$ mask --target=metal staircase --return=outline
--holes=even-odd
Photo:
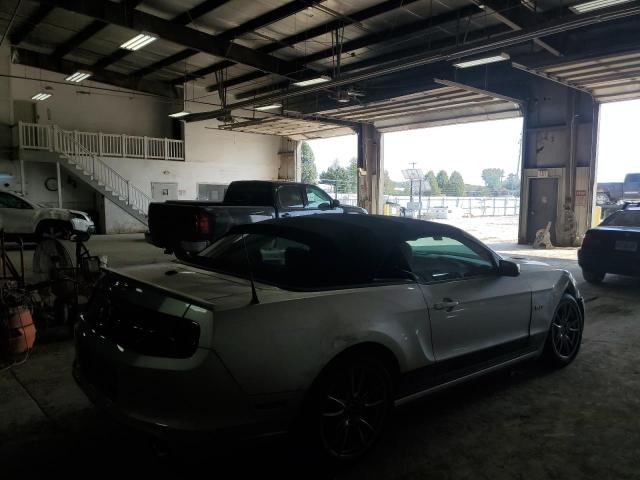
[[[151,200],[143,191],[131,183],[84,146],[76,139],[72,132],[65,131],[56,126],[52,126],[53,141],[51,143],[51,149],[61,157],[61,165],[72,171],[93,188],[145,225],[148,225],[148,207]]]

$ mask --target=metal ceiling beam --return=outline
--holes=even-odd
[[[512,67],[530,74],[559,84],[569,88],[577,90],[586,93],[592,97],[593,93],[590,90],[580,86],[567,81],[555,75],[538,70],[516,62],[512,62],[511,65]]]
[[[462,18],[467,18],[475,14],[481,13],[482,9],[473,5],[469,5],[460,9],[408,24],[401,27],[393,27],[380,32],[367,35],[342,43],[342,52],[345,53],[383,42],[390,41],[418,33],[425,34],[447,23],[454,22]],[[334,55],[334,48],[328,48],[298,59],[300,65],[306,65],[315,61],[330,58]],[[241,84],[254,79],[247,76],[245,80],[240,76],[233,80],[233,84],[225,82],[225,87]],[[217,90],[217,85],[212,85],[206,88],[210,91]],[[253,96],[254,92],[247,92],[246,97]]]
[[[9,35],[10,42],[14,45],[19,45],[37,26],[54,8],[52,5],[39,5],[35,12]]]
[[[176,24],[153,15],[137,10],[130,10],[120,4],[107,0],[76,1],[72,0],[36,0],[42,3],[58,7],[112,24],[138,31],[145,31],[164,39],[212,55],[228,59],[267,72],[290,78],[298,78],[298,67],[296,63],[285,61],[272,56],[263,54],[252,49],[235,43],[223,43],[216,41],[216,36],[205,33],[195,29]]]
[[[478,5],[482,5],[487,13],[493,16],[513,30],[518,31],[525,27],[530,27],[539,24],[541,20],[536,13],[525,6],[519,1],[515,3],[509,0],[471,0]],[[533,42],[558,57],[563,55],[558,50],[539,38],[534,38]]]
[[[197,50],[190,49],[186,49],[179,52],[133,72],[133,75],[141,77],[186,59],[198,53]]]
[[[417,46],[395,51],[356,62],[344,64],[341,69],[343,74],[363,69],[387,62],[423,53],[426,48],[422,45]],[[237,94],[236,99],[252,98],[279,90],[288,88],[291,82],[279,82],[279,83],[261,87]],[[467,42],[471,42],[504,34],[507,30],[501,24],[482,30],[482,34],[470,34]],[[457,43],[455,38],[447,38],[431,43],[431,49],[435,50],[454,46]],[[225,82],[225,86],[234,86],[248,80],[238,77]],[[322,72],[328,75],[332,72],[328,72]]]
[[[68,40],[57,47],[52,54],[55,57],[62,58],[73,50],[105,28],[108,24],[100,20],[95,20],[86,27],[75,34]],[[143,1],[141,0],[124,0],[123,5],[129,9],[133,9]]]
[[[498,99],[513,103],[521,106],[523,102],[519,99],[507,96],[494,92],[482,89],[466,84],[449,80],[443,79],[434,79],[435,82],[441,85],[463,89],[464,90],[470,92],[488,96]]]
[[[115,72],[107,71],[98,71],[93,73],[91,80],[127,89],[139,91],[170,98],[182,98],[176,88],[171,85],[166,83],[148,80],[130,75],[123,75]],[[15,56],[13,54],[14,62],[59,73],[64,75],[68,75],[79,70],[90,70],[92,66],[77,62],[56,58],[52,56],[36,52],[21,48],[14,48]]]
[[[55,57],[62,58],[80,45],[92,37],[108,25],[100,20],[94,20],[85,28],[79,31],[66,41],[58,46],[56,48],[52,54]]]
[[[186,25],[211,12],[221,6],[229,2],[231,0],[206,0],[174,18],[172,22],[182,25]]]
[[[343,26],[351,25],[402,7],[405,7],[419,0],[388,0],[381,3],[354,13],[350,14],[345,18],[337,19],[284,38],[273,43],[256,49],[263,53],[271,53],[286,47],[294,45],[327,33]],[[183,83],[212,73],[234,65],[234,62],[225,61],[214,64],[195,71],[174,80],[173,83]]]
[[[541,37],[618,19],[640,14],[640,1],[602,9],[597,11],[549,21],[537,26],[507,33],[499,38],[476,44],[444,49],[437,51],[428,51],[410,58],[398,59],[356,74],[350,75],[321,84],[302,88],[296,90],[277,93],[254,99],[237,102],[230,105],[225,109],[188,115],[183,119],[188,122],[200,121],[218,117],[236,109],[249,107],[262,103],[270,103],[300,96],[333,87],[345,85],[426,65],[442,61],[451,61],[466,57],[485,53],[523,43]]]
[[[233,41],[239,36],[278,21],[295,14],[324,0],[296,0],[280,7],[270,11],[238,26],[225,31],[216,35],[213,41],[221,43],[227,43]],[[174,62],[160,61],[156,63],[138,71],[144,75],[148,75],[160,69],[199,53],[192,49],[186,49],[173,56],[178,59]],[[190,11],[180,15],[170,21],[178,25],[186,25],[191,23],[194,19]],[[206,14],[203,3],[192,9],[193,10],[199,9],[194,13],[202,15]],[[215,8],[219,7],[223,2],[203,2],[215,4]],[[214,10],[211,7],[209,11]]]

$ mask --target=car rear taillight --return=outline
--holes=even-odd
[[[200,212],[195,215],[195,221],[196,231],[201,234],[209,234],[209,218],[207,214]]]

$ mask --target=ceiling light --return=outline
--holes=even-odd
[[[280,104],[275,103],[277,104],[264,105],[264,106],[255,107],[255,110],[260,111],[264,111],[281,108],[283,106]]]
[[[78,71],[77,72],[65,78],[67,79],[64,80],[71,82],[79,83],[88,78],[92,75],[90,72]]]
[[[309,86],[327,82],[331,80],[331,78],[325,75],[315,78],[294,82],[293,85],[301,87]]]
[[[453,64],[454,67],[463,68],[467,68],[493,63],[504,61],[510,58],[508,54],[502,53],[503,54],[486,57],[479,58],[471,60],[464,61]]]
[[[633,0],[594,0],[575,5],[570,7],[570,10],[577,14],[589,12],[595,10],[604,8],[632,1]]]
[[[174,118],[180,118],[191,114],[191,112],[184,110],[182,111],[170,114],[169,113],[169,117]]]
[[[136,36],[121,45],[120,48],[129,50],[134,51],[138,50],[146,46],[156,40],[157,38],[156,36],[145,33],[141,33]]]
[[[52,96],[51,94],[47,93],[42,93],[42,92],[37,94],[32,97],[31,96],[32,100],[42,101],[47,99]]]

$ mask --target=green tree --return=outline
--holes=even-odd
[[[435,196],[441,195],[441,191],[437,180],[435,175],[433,171],[429,171],[425,176],[425,179],[428,183],[430,185],[431,189],[430,195]]]
[[[504,170],[497,168],[490,168],[482,170],[482,177],[487,187],[496,190],[502,187],[504,174]]]
[[[443,194],[447,191],[449,180],[447,172],[443,170],[441,170],[437,175],[436,179],[440,190]]]
[[[512,192],[519,192],[520,188],[520,179],[517,175],[512,173],[508,175],[504,183],[504,187],[508,190]]]
[[[460,197],[465,195],[465,186],[463,178],[459,172],[453,171],[449,180],[447,194]]]
[[[304,140],[301,147],[301,169],[302,167],[301,178],[302,182],[306,183],[313,184],[317,183],[318,176],[316,167],[315,162],[315,158],[314,153],[310,145]]]
[[[338,159],[334,160],[333,164],[320,174],[320,180],[335,185],[339,193],[354,193],[357,189],[357,160],[354,158],[350,160],[349,166],[345,168],[339,164]]]
[[[391,179],[387,170],[385,170],[384,173],[384,194],[387,195],[396,195],[399,193],[395,191],[396,185],[396,183]]]

